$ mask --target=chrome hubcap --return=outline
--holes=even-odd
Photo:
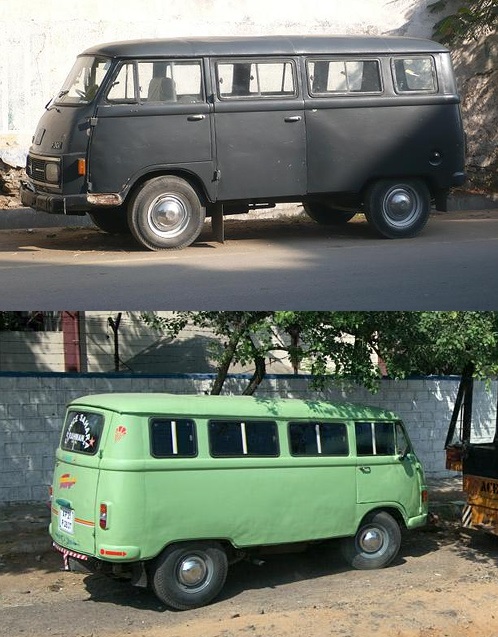
[[[150,229],[157,235],[167,238],[175,237],[181,234],[187,226],[189,221],[189,210],[183,199],[176,195],[166,194],[158,197],[152,202],[147,211],[147,219]]]
[[[200,556],[188,556],[180,562],[178,570],[178,578],[181,584],[190,588],[200,586],[206,579],[208,572],[208,568],[206,563]]]
[[[397,186],[391,189],[385,196],[383,208],[384,216],[392,226],[402,228],[411,225],[420,213],[420,201],[416,193],[412,190],[406,187]]]
[[[363,552],[368,553],[375,553],[379,551],[382,547],[384,543],[384,536],[381,530],[377,528],[371,527],[364,530],[363,531],[359,539],[359,544]]]

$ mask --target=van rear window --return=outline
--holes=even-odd
[[[434,61],[432,57],[415,57],[413,58],[399,58],[393,60],[393,66],[395,85],[397,92],[401,93],[410,92],[435,92],[437,89],[435,75]]]
[[[70,410],[67,415],[62,437],[61,447],[63,450],[93,455],[97,452],[104,423],[103,415],[90,412],[82,411],[76,411]]]
[[[173,457],[191,457],[195,456],[197,452],[196,448],[195,425],[192,420],[182,419],[171,419],[157,418],[151,420],[150,426],[151,444],[151,451],[153,456],[158,458]]]

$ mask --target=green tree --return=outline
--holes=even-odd
[[[498,2],[494,0],[462,0],[457,3],[458,9],[437,22],[434,28],[434,34],[440,41],[446,44],[452,44],[472,38],[476,39],[495,31],[498,24]],[[455,4],[452,0],[438,0],[429,6],[431,12],[440,12]]]
[[[269,355],[278,351],[287,353],[295,371],[305,371],[311,373],[313,389],[323,389],[331,380],[360,384],[374,392],[378,387],[383,371],[393,378],[403,378],[410,375],[459,374],[466,370],[483,377],[498,373],[498,312],[353,312],[262,311],[258,312],[173,312],[170,318],[159,317],[154,313],[143,314],[145,322],[175,338],[187,324],[210,329],[218,338],[220,347],[213,353],[218,363],[218,371],[211,390],[212,395],[221,393],[231,364],[253,365],[255,370],[243,393],[252,395],[266,375],[266,362]]]

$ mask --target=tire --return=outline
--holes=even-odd
[[[94,224],[101,230],[110,234],[129,234],[130,230],[127,219],[126,211],[121,208],[117,209],[98,209],[87,213]]]
[[[401,542],[401,531],[398,523],[389,513],[382,511],[368,514],[362,522],[355,536],[342,539],[342,551],[345,558],[354,568],[361,570],[382,568],[388,565],[395,557],[399,550]]]
[[[220,544],[213,542],[194,542],[190,543],[172,545],[164,550],[154,563],[151,581],[153,590],[158,598],[167,605],[178,610],[185,610],[204,606],[213,600],[220,592],[225,582],[228,568],[227,556]]]
[[[364,201],[365,215],[369,223],[377,233],[386,238],[405,238],[412,237],[420,233],[428,221],[431,205],[431,198],[429,190],[426,184],[420,180],[381,180],[374,183],[367,189]]]
[[[339,209],[333,207],[324,202],[314,201],[316,202],[304,202],[303,207],[308,216],[316,222],[322,225],[331,226],[338,226],[343,225],[353,218],[356,214],[356,211],[352,211]]]
[[[183,179],[175,176],[161,176],[152,179],[141,186],[130,202],[128,212],[128,224],[135,239],[145,247],[151,250],[170,250],[183,248],[191,244],[197,238],[201,231],[205,220],[205,208],[201,203],[197,194],[190,184]]]

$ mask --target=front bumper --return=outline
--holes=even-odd
[[[22,204],[35,210],[52,214],[83,215],[91,208],[87,201],[86,195],[69,195],[65,196],[57,194],[37,192],[30,184],[22,181],[20,189],[20,196]]]

